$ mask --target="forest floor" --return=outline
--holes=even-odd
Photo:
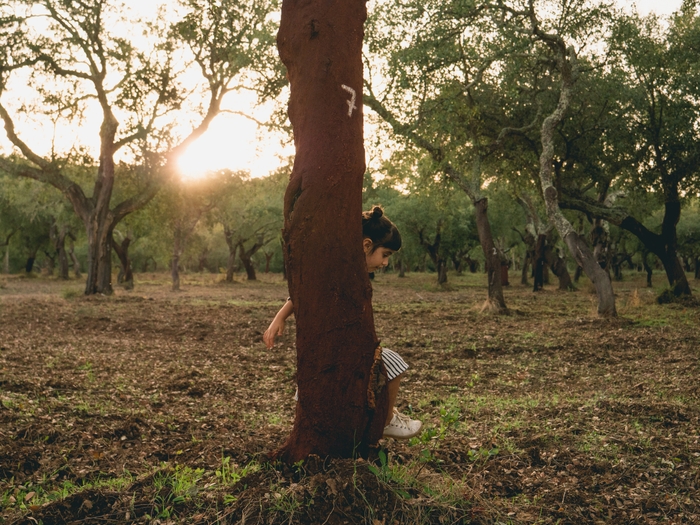
[[[403,442],[386,439],[377,462],[310,459],[291,468],[269,463],[266,454],[282,444],[292,425],[295,365],[293,321],[275,349],[267,352],[260,337],[288,293],[279,275],[261,275],[258,282],[221,283],[218,275],[186,275],[181,293],[170,293],[167,274],[137,274],[135,291],[117,290],[113,296],[82,297],[82,282],[5,275],[0,282],[0,523],[33,524],[91,523],[400,524],[437,523],[521,524],[530,523],[700,523],[700,309],[654,303],[660,289],[645,289],[642,275],[634,273],[615,285],[619,319],[598,320],[589,283],[582,281],[577,292],[560,292],[552,285],[537,293],[515,282],[505,292],[511,315],[484,312],[484,274],[451,276],[446,289],[436,287],[433,274],[379,275],[374,284],[375,319],[382,344],[399,352],[411,366],[400,394],[399,409],[425,422],[422,436]]]

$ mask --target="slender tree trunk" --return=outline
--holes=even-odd
[[[528,280],[529,258],[527,254],[523,259],[523,262],[521,270],[521,284],[527,286],[528,284]]]
[[[362,41],[366,9],[364,0],[348,0],[341,2],[284,0],[277,42],[281,58],[287,68],[290,87],[289,117],[293,126],[296,152],[293,170],[285,197],[284,253],[297,328],[297,371],[299,394],[293,431],[277,455],[291,464],[310,455],[350,457],[356,454],[367,454],[382,436],[387,408],[386,376],[374,327],[371,303],[371,290],[362,249],[361,211],[364,164],[362,97],[363,84]]]
[[[55,256],[52,256],[48,251],[44,251],[44,252],[46,256],[46,262],[44,270],[45,270],[46,275],[50,277],[53,276],[55,268]]]
[[[38,250],[39,249],[35,248],[30,251],[30,254],[27,259],[25,266],[25,272],[30,274],[33,270],[34,264],[36,259],[36,255]]]
[[[488,201],[485,197],[474,203],[477,230],[482,249],[484,253],[488,287],[488,300],[492,307],[497,311],[506,312],[507,310],[502,287],[500,269],[500,258],[492,236],[488,214]]]
[[[174,238],[173,252],[171,260],[171,271],[172,291],[180,291],[180,283],[179,262],[183,247],[180,233],[176,231]]]
[[[554,37],[554,42],[548,43],[557,53],[557,61],[562,78],[559,99],[556,109],[544,119],[541,128],[541,139],[542,149],[540,157],[540,171],[539,176],[548,216],[569,248],[574,259],[583,269],[595,287],[598,300],[598,316],[617,316],[614,294],[609,276],[598,264],[593,253],[586,243],[576,232],[562,213],[559,206],[558,193],[553,183],[554,131],[562,120],[570,104],[573,87],[577,75],[575,50],[558,37]],[[535,33],[542,35],[541,30],[536,29]]]
[[[447,264],[445,259],[439,258],[437,261],[436,267],[438,276],[438,284],[441,285],[447,283]]]
[[[546,262],[545,254],[546,244],[546,235],[540,234],[537,239],[534,252],[534,280],[533,293],[542,290],[544,285],[544,270]]]
[[[3,272],[5,274],[9,274],[10,272],[10,249],[9,244],[5,246],[5,252],[4,257]]]
[[[225,238],[229,251],[227,265],[226,282],[234,282],[235,263],[235,259],[238,246],[234,240],[233,233],[225,224],[224,229]]]
[[[80,263],[74,251],[74,238],[72,234],[70,234],[69,249],[69,255],[71,259],[73,265],[73,269],[75,278],[80,279],[81,275]]]
[[[99,221],[97,214],[93,213],[91,218],[88,222],[86,229],[88,244],[87,276],[85,292],[86,295],[101,294],[109,295],[113,293],[111,269],[112,233],[112,227],[104,221]]]
[[[118,282],[123,285],[124,289],[128,290],[132,290],[134,286],[133,274],[131,262],[128,251],[130,246],[131,238],[128,236],[123,239],[121,244],[119,244],[112,238],[112,246],[120,262],[120,272],[118,278]]]
[[[65,239],[68,232],[65,226],[59,229],[55,222],[51,225],[50,233],[50,237],[55,250],[59,265],[59,278],[63,280],[69,280],[69,271],[68,258],[65,246]],[[53,272],[53,268],[51,268],[51,275]]]
[[[239,258],[243,265],[247,275],[247,280],[252,281],[257,280],[256,271],[252,260],[241,247],[239,250]]]
[[[270,268],[271,260],[274,255],[274,253],[264,253],[266,261],[264,273],[267,274],[270,272]]]

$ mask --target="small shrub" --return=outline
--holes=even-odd
[[[69,288],[67,288],[62,290],[61,295],[63,299],[68,300],[72,299],[78,296],[79,296],[79,291],[75,289]]]

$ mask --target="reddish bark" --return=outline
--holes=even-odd
[[[374,328],[370,286],[362,249],[361,196],[364,170],[362,91],[363,85],[361,52],[366,9],[364,0],[311,0],[304,2],[284,0],[277,42],[280,55],[287,69],[291,90],[288,113],[294,130],[296,156],[284,204],[284,255],[297,329],[297,374],[299,394],[293,431],[276,456],[291,464],[312,454],[342,457],[368,453],[382,435],[387,406],[386,378]]]

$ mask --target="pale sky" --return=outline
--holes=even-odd
[[[199,139],[182,157],[179,164],[184,177],[196,178],[202,176],[208,171],[226,168],[237,170],[247,170],[255,177],[265,176],[280,166],[294,151],[292,145],[282,148],[279,142],[285,138],[281,135],[272,135],[259,129],[254,122],[241,116],[232,114],[222,114],[215,119],[208,132]],[[249,95],[232,93],[224,101],[224,109],[252,114],[259,120],[264,120],[270,115],[271,107],[253,108],[254,98]],[[640,14],[647,14],[652,11],[665,16],[680,8],[682,0],[642,0],[630,1],[618,0],[618,5],[630,7],[636,4]],[[76,129],[71,132],[61,132],[55,139],[57,147],[69,145],[84,138]],[[126,0],[127,4],[142,14],[153,9],[160,4],[135,0]],[[39,135],[51,137],[51,131],[44,129],[38,132],[35,125],[33,129],[25,127],[23,136],[28,143]],[[9,152],[11,148],[3,130],[0,130],[0,151]],[[13,91],[13,95],[22,90],[26,83],[19,79]],[[95,122],[87,122],[88,129],[99,127],[99,119]],[[35,145],[41,153],[46,153],[50,147],[45,147],[45,152]],[[51,139],[44,138],[43,143],[50,143]],[[94,149],[97,144],[86,144]],[[17,123],[21,134],[23,127]],[[8,100],[7,94],[2,100]]]

